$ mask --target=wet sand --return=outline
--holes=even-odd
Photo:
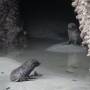
[[[90,61],[89,62],[89,57],[86,57],[84,53],[76,55],[78,58],[78,55],[81,60],[79,64],[79,66],[76,70],[76,71],[72,73],[66,72],[68,59],[68,55],[69,56],[72,54],[67,54],[58,52],[48,51],[48,49],[57,44],[59,44],[60,43],[55,41],[51,42],[53,41],[46,42],[48,41],[42,41],[32,40],[32,41],[29,47],[25,49],[17,50],[15,50],[9,53],[4,57],[0,57],[0,90],[6,90],[7,87],[10,90],[43,90],[89,90],[90,88],[90,73],[88,69],[89,69],[89,65]],[[43,75],[43,76],[37,79],[31,81],[21,82],[11,82],[9,78],[9,75],[12,70],[17,67],[21,64],[26,60],[28,59],[32,60],[30,59],[35,58],[41,62],[41,66],[40,66],[37,68],[36,69],[39,73]]]

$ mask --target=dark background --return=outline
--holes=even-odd
[[[20,5],[20,10],[21,18],[24,23],[24,28],[30,35],[30,37],[39,38],[44,38],[55,39],[59,39],[61,37],[67,37],[67,24],[71,22],[73,22],[78,23],[76,19],[75,18],[74,8],[71,5],[71,1],[69,0],[51,0],[53,1],[47,0],[41,0],[43,1],[37,0],[38,1],[32,0],[34,1],[26,0],[21,0],[20,4],[19,7]]]

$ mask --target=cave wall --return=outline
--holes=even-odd
[[[16,38],[20,36],[22,38],[20,33],[24,32],[23,33],[24,36],[24,33],[28,33],[29,37],[32,38],[43,38],[59,40],[63,37],[66,37],[67,33],[67,25],[70,21],[71,22],[75,21],[74,14],[72,11],[72,9],[70,9],[71,5],[67,5],[71,3],[69,1],[69,3],[64,0],[59,3],[59,0],[51,1],[49,0],[48,2],[47,0],[43,1],[31,1],[31,2],[24,0],[16,1],[18,0],[0,0],[0,34],[0,46],[2,43],[5,44],[1,46],[11,47],[11,46],[15,40],[17,42]],[[20,38],[19,40],[21,40]]]
[[[32,1],[29,3],[30,2],[25,2],[23,3],[24,13],[25,14],[24,17],[26,24],[25,22],[26,31],[27,29],[30,34],[30,37],[33,38],[42,38],[53,39],[58,40],[63,37],[67,37],[67,24],[70,22],[75,22],[74,13],[71,11],[73,11],[71,6],[70,3],[71,2],[65,2],[65,0],[61,1],[61,2],[60,4],[59,0],[49,1],[51,0],[47,1],[47,0],[42,1],[38,0],[40,1]]]
[[[0,46],[3,47],[4,46],[8,48],[9,46],[10,48],[14,40],[17,35],[17,33],[21,31],[22,29],[22,25],[19,24],[19,5],[18,7],[19,1],[15,0],[0,0]]]

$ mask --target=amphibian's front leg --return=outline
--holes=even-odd
[[[36,79],[42,76],[42,74],[41,74],[36,71],[31,75],[28,77],[31,79]]]

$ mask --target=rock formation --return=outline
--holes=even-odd
[[[11,46],[13,42],[13,41],[18,33],[19,32],[22,30],[22,26],[21,26],[18,24],[19,20],[19,10],[18,5],[19,1],[17,0],[0,0],[0,45],[3,43],[4,46],[7,47],[11,47]]]
[[[80,35],[83,41],[82,43],[83,47],[84,45],[87,46],[88,50],[88,52],[87,56],[90,56],[90,0],[73,0],[72,5],[74,8],[75,6],[75,11],[77,15],[76,18],[77,19],[78,19],[80,27],[79,25],[79,28],[81,32],[81,34]]]

